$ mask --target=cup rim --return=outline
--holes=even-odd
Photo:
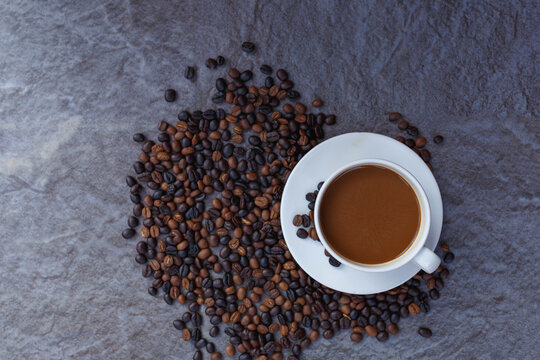
[[[354,161],[347,164],[338,169],[327,178],[319,191],[314,208],[314,220],[315,226],[319,239],[325,248],[332,256],[345,265],[364,271],[377,272],[389,271],[398,268],[411,261],[423,247],[427,239],[431,222],[431,213],[428,199],[423,188],[415,177],[408,171],[396,163],[387,160],[374,158],[368,158]],[[362,165],[372,165],[385,167],[395,172],[403,178],[411,187],[415,193],[420,207],[420,215],[421,219],[418,232],[412,244],[398,257],[387,262],[379,264],[363,264],[352,261],[342,256],[335,251],[326,240],[322,231],[319,219],[321,200],[329,185],[343,172]]]

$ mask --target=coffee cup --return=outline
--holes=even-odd
[[[396,269],[410,262],[414,262],[427,273],[431,273],[436,270],[440,263],[440,258],[431,250],[425,246],[429,231],[431,220],[430,207],[428,199],[422,187],[413,175],[402,167],[392,162],[381,159],[363,159],[348,164],[335,171],[324,183],[319,192],[314,208],[314,221],[318,236],[325,249],[336,259],[347,266],[360,270],[372,272],[383,272]],[[395,257],[381,262],[363,262],[355,261],[351,253],[346,254],[344,249],[349,249],[352,242],[366,240],[351,238],[348,244],[338,249],[336,239],[331,238],[332,232],[325,233],[325,227],[329,226],[321,216],[326,214],[326,203],[333,203],[324,197],[336,195],[336,186],[345,174],[352,174],[356,169],[359,176],[361,169],[368,169],[372,172],[379,172],[390,171],[399,176],[405,183],[401,184],[390,176],[388,184],[394,184],[412,190],[409,199],[412,195],[416,199],[417,209],[410,217],[399,216],[400,225],[405,226],[409,231],[416,226],[415,232],[406,248]],[[376,238],[378,233],[387,233],[388,228],[381,226],[385,222],[375,221],[379,228],[372,229],[373,235],[366,244],[362,243],[363,249],[371,250],[374,246],[379,253],[384,252],[384,244]],[[368,194],[372,201],[377,201],[377,194]],[[381,183],[371,185],[381,187],[388,182],[382,181]],[[355,214],[347,214],[353,222]],[[389,198],[386,193],[382,193],[381,198]],[[416,223],[414,224],[414,214],[418,214]],[[398,193],[401,200],[406,194]],[[339,206],[335,199],[332,206]],[[394,225],[389,221],[388,226]],[[364,186],[360,182],[357,186]],[[384,207],[378,211],[385,211]],[[355,181],[352,178],[346,181]],[[341,241],[347,237],[341,237]],[[365,221],[370,219],[361,218]]]

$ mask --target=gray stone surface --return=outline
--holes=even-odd
[[[204,59],[223,53],[229,63],[244,68],[265,62],[289,69],[306,102],[318,95],[326,101],[325,111],[338,113],[339,123],[328,135],[354,131],[372,131],[394,136],[399,132],[386,119],[388,111],[398,110],[430,137],[440,133],[447,138],[443,146],[431,146],[435,171],[443,195],[445,212],[444,238],[457,254],[453,273],[430,313],[400,322],[401,333],[383,344],[371,339],[352,345],[344,331],[331,341],[320,340],[305,352],[305,359],[423,358],[436,359],[533,359],[540,355],[538,253],[540,209],[540,149],[538,69],[539,50],[537,1],[494,2],[464,1],[333,2],[267,1],[226,2],[193,1],[174,4],[170,1],[1,1],[0,6],[0,282],[0,359],[191,359],[192,346],[181,341],[170,320],[183,310],[146,295],[147,281],[141,278],[139,266],[134,262],[134,242],[119,237],[131,208],[124,180],[138,151],[130,136],[137,131],[155,135],[158,120],[173,120],[178,110],[209,107],[210,85],[221,72],[204,69]],[[198,65],[198,80],[192,84],[182,78],[185,65]],[[239,50],[241,41],[250,39],[260,46],[254,55],[246,55]],[[163,89],[178,88],[180,100],[171,105],[163,101]],[[435,335],[426,341],[415,333],[419,325],[431,326]]]

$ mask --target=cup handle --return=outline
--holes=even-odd
[[[435,271],[441,263],[441,259],[431,250],[425,247],[423,247],[417,255],[412,260],[421,267],[423,271],[427,273],[431,273]]]

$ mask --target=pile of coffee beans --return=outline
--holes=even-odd
[[[135,176],[127,176],[126,181],[134,207],[122,236],[127,239],[135,237],[137,228],[141,239],[136,244],[135,261],[142,265],[142,275],[150,280],[149,295],[162,297],[169,306],[178,303],[187,307],[182,316],[170,321],[183,339],[192,343],[195,350],[193,359],[203,359],[203,349],[215,360],[224,357],[209,339],[225,333],[230,343],[224,350],[227,356],[239,355],[239,359],[298,359],[303,350],[321,335],[329,340],[339,330],[350,329],[353,342],[361,341],[364,333],[383,341],[398,331],[399,319],[430,310],[428,298],[437,299],[449,272],[442,266],[433,274],[419,274],[401,286],[388,292],[364,296],[344,294],[323,286],[306,274],[294,261],[283,238],[279,214],[283,187],[296,163],[324,137],[324,126],[336,124],[336,116],[313,111],[298,100],[301,96],[286,70],[278,69],[275,78],[269,64],[260,67],[263,79],[258,85],[253,83],[256,76],[249,70],[228,69],[228,78],[217,78],[213,103],[227,103],[229,109],[183,110],[178,113],[176,122],[161,121],[156,140],[151,140],[139,133],[132,136],[135,142],[142,144],[138,159],[133,165]],[[309,216],[301,219],[308,237],[317,238]],[[247,42],[241,45],[244,52],[253,53],[255,45]],[[203,334],[201,326],[205,320],[212,324],[208,334]],[[194,67],[186,68],[185,77],[194,81]],[[316,196],[315,191],[305,198],[312,204]],[[322,106],[322,101],[318,98],[311,103],[315,107]],[[172,93],[166,93],[166,99],[172,99]],[[421,280],[425,283],[426,291],[421,288]]]

